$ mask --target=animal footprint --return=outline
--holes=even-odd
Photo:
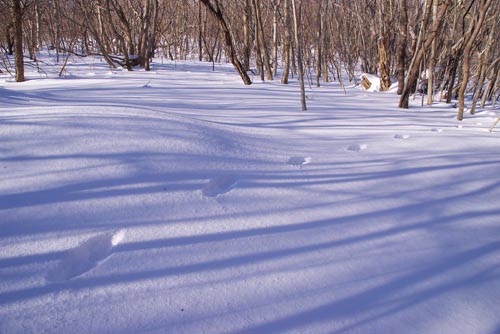
[[[311,157],[305,157],[297,156],[293,156],[288,159],[287,164],[293,166],[302,166],[311,163],[312,159]]]
[[[439,133],[443,131],[443,129],[439,128],[433,128],[432,127],[431,132],[434,132]]]
[[[208,182],[202,190],[203,195],[207,197],[217,197],[217,196],[228,192],[235,187],[238,180],[235,176],[229,175],[223,175],[212,179]]]
[[[369,146],[366,144],[350,144],[346,149],[347,151],[356,152],[360,152],[366,149]]]
[[[406,134],[397,134],[392,137],[395,139],[400,139],[404,140],[409,138],[410,136]]]
[[[61,259],[57,266],[51,270],[49,270],[46,277],[48,281],[58,282],[68,280],[83,274],[98,266],[105,259],[110,256],[114,247],[121,243],[125,235],[125,231],[122,230],[114,233],[96,236],[80,244],[67,252],[63,259]]]

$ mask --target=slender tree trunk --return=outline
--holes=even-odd
[[[266,40],[264,37],[262,18],[261,14],[260,5],[260,0],[253,0],[254,11],[256,20],[256,30],[258,43],[258,47],[262,56],[263,68],[265,68],[266,76],[266,80],[273,80],[272,69],[270,63],[269,51],[267,47]]]
[[[56,24],[55,25],[55,36],[54,45],[56,53],[56,60],[58,64],[60,61],[60,52],[62,44],[61,42],[62,40],[62,36],[61,27],[59,23],[61,22],[60,17],[60,5],[58,0],[54,0],[56,1],[53,1],[53,13],[55,20]]]
[[[317,21],[316,47],[315,57],[316,63],[316,86],[320,88],[320,80],[322,75],[323,45],[323,37],[322,39],[323,32],[322,27],[323,29],[322,22],[322,0],[319,0],[316,19]]]
[[[384,2],[387,0],[383,0],[379,2],[378,14],[380,27],[378,43],[379,59],[380,88],[381,91],[385,91],[389,90],[391,83],[390,77],[389,60],[387,54],[387,49],[388,35],[387,30],[385,24],[387,14],[385,9]]]
[[[259,28],[257,23],[255,23],[256,37],[254,43],[255,41],[255,59],[257,70],[260,76],[261,81],[264,82],[265,80],[265,73],[264,64],[261,45],[261,41],[259,37],[260,36],[259,32]]]
[[[243,64],[245,71],[250,70],[251,46],[251,7],[250,0],[245,0],[244,4],[243,25],[243,36],[244,40],[243,51]]]
[[[399,35],[397,51],[397,57],[398,87],[397,94],[400,95],[402,94],[404,88],[405,74],[406,60],[407,53],[406,51],[407,47],[406,40],[407,40],[408,28],[407,0],[400,0],[400,12]]]
[[[273,76],[276,77],[278,68],[278,62],[279,64],[278,57],[278,23],[279,5],[279,1],[278,3],[274,1],[273,2],[273,60],[274,58],[273,67]]]
[[[34,39],[35,37],[34,45],[36,50],[34,51],[38,52],[38,51],[42,45],[41,34],[41,14],[40,9],[39,0],[35,0],[34,4],[35,16],[35,32]]]
[[[12,0],[12,16],[14,20],[14,42],[15,64],[16,74],[15,78],[16,82],[22,82],[25,80],[24,73],[23,44],[23,24],[22,20],[23,14],[22,4],[21,0]]]
[[[438,40],[434,39],[431,45],[431,54],[429,60],[428,78],[427,95],[428,99],[427,104],[432,106],[434,95],[434,71],[436,59],[437,55],[436,56],[437,48],[437,41]],[[438,6],[438,0],[433,0],[432,10],[433,20],[434,22],[437,18]]]
[[[380,83],[380,89],[381,91],[385,91],[389,90],[391,83],[389,71],[388,62],[387,52],[385,44],[386,44],[385,37],[381,37],[379,40],[379,61]]]
[[[198,60],[201,62],[203,59],[203,24],[202,5],[200,1],[198,4]]]
[[[284,19],[283,52],[282,56],[283,60],[283,71],[281,79],[281,84],[288,84],[290,70],[291,54],[290,56],[291,46],[291,34],[290,29],[291,29],[289,3],[290,0],[285,0],[284,7]]]
[[[148,40],[147,45],[145,70],[148,71],[150,70],[150,64],[155,52],[157,40],[158,24],[159,8],[159,4],[158,0],[151,0],[152,4],[152,29],[150,29],[149,34],[145,36]]]
[[[322,53],[321,61],[322,79],[325,83],[329,82],[328,65],[328,51],[327,53],[328,47],[329,37],[327,33],[328,16],[327,14],[329,10],[329,0],[325,0],[325,6],[324,10],[321,15],[321,24],[322,36],[321,43],[323,52]]]
[[[302,112],[307,110],[305,90],[304,79],[304,72],[302,58],[302,50],[300,29],[301,25],[301,12],[302,2],[299,3],[298,10],[296,4],[296,0],[292,0],[292,8],[294,20],[295,40],[297,57],[298,77],[300,85],[301,93],[301,100]]]

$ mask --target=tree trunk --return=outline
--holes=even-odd
[[[379,61],[380,83],[380,89],[381,91],[385,91],[389,90],[391,83],[388,65],[388,61],[386,48],[385,46],[386,42],[384,37],[379,38]]]
[[[428,78],[427,95],[428,99],[427,104],[432,106],[434,94],[434,82],[435,80],[434,75],[435,61],[436,63],[437,42],[435,38],[431,45],[431,54],[429,60]],[[435,22],[438,10],[438,0],[433,0],[432,10],[433,20]]]
[[[258,47],[260,50],[261,57],[266,74],[266,80],[273,80],[272,69],[270,63],[270,58],[269,53],[264,35],[262,19],[260,7],[260,0],[253,0],[254,11],[256,20],[256,30],[258,43]]]
[[[12,0],[12,16],[14,19],[14,42],[15,64],[16,74],[15,78],[16,82],[22,82],[25,80],[24,73],[23,44],[23,28],[22,23],[23,12],[21,0]]]
[[[278,20],[279,8],[279,4],[274,1],[273,2],[273,61],[273,76],[276,77],[278,68],[278,53],[279,49],[278,44]]]
[[[459,56],[456,54],[452,53],[451,57],[452,57],[450,64],[451,68],[450,69],[448,82],[447,95],[446,103],[451,103],[451,100],[453,96],[453,93],[455,81],[457,74],[458,67],[459,63]]]
[[[201,62],[203,59],[203,21],[202,8],[202,4],[198,2],[198,60]]]
[[[407,0],[400,0],[400,13],[399,36],[397,50],[397,63],[398,83],[398,87],[397,94],[400,95],[402,94],[404,87],[405,76],[406,58],[407,54],[406,51],[407,47],[406,43],[408,31],[408,23],[407,4]]]
[[[302,58],[302,50],[300,29],[301,23],[301,9],[302,3],[301,1],[297,10],[296,0],[292,0],[292,8],[294,20],[295,39],[296,45],[297,58],[298,76],[301,92],[301,102],[302,112],[307,110],[305,90],[304,79],[304,72]]]
[[[389,90],[391,84],[390,75],[389,64],[389,60],[387,54],[388,36],[389,36],[385,22],[386,22],[386,15],[387,15],[384,4],[385,0],[379,2],[378,10],[379,22],[380,25],[379,30],[378,48],[379,58],[380,89],[380,90],[385,91]]]
[[[284,26],[283,49],[283,56],[282,54],[283,62],[283,71],[281,81],[282,84],[288,84],[290,69],[290,64],[291,58],[290,54],[291,48],[291,35],[290,31],[291,27],[290,21],[289,0],[285,0],[284,7]]]
[[[245,0],[244,4],[243,25],[243,36],[244,40],[243,51],[243,64],[245,71],[250,70],[251,46],[251,7],[250,0]]]
[[[322,13],[322,0],[320,0],[318,4],[317,15],[316,19],[317,21],[316,47],[315,57],[316,63],[316,86],[320,88],[320,81],[322,73],[323,55],[323,41],[322,34],[323,36]]]
[[[328,18],[327,14],[329,10],[329,0],[325,0],[325,8],[321,15],[321,21],[322,39],[321,44],[322,42],[322,57],[321,61],[322,63],[321,67],[322,73],[322,79],[325,83],[329,82],[328,61],[328,51],[327,53],[328,47],[329,37],[327,33]]]

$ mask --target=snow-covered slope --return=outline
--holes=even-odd
[[[398,96],[390,93],[370,93],[348,86],[346,96],[336,83],[307,91],[309,111],[301,113],[298,86],[267,82],[244,87],[229,66],[218,66],[214,73],[206,63],[156,65],[155,71],[113,72],[97,66],[69,65],[67,78],[34,78],[21,84],[0,81],[0,333],[406,333],[499,333],[500,267],[500,131],[487,132],[499,110],[486,109],[458,124],[454,119],[456,110],[444,104],[406,110],[396,108]]]

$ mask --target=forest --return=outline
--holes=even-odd
[[[87,334],[91,333],[152,334],[314,333],[319,334],[500,334],[500,103],[500,0],[0,0],[0,334]]]
[[[0,44],[2,49],[0,71],[24,81],[24,66],[35,66],[42,72],[45,64],[36,56],[43,47],[56,56],[62,69],[70,56],[102,56],[111,68],[122,67],[132,70],[137,66],[149,70],[154,57],[160,55],[172,60],[192,60],[232,63],[245,85],[250,85],[253,80],[273,80],[278,78],[287,85],[289,77],[297,75],[302,84],[319,86],[324,82],[347,79],[365,85],[371,84],[360,79],[359,73],[377,74],[380,78],[380,90],[387,90],[393,83],[398,82],[399,107],[408,108],[409,96],[417,90],[426,94],[426,103],[431,104],[436,100],[449,102],[457,98],[457,119],[462,120],[466,111],[474,114],[477,107],[496,102],[500,94],[500,43],[497,37],[500,20],[500,2],[494,0],[202,0],[0,0]]]

